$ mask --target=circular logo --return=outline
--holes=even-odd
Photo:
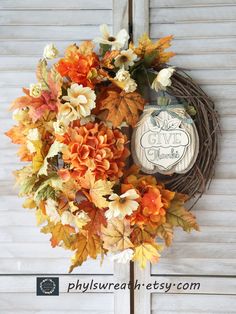
[[[43,280],[42,281],[40,284],[40,288],[43,293],[49,295],[54,293],[52,292],[54,292],[56,288],[56,284],[55,283],[52,279],[47,278]]]

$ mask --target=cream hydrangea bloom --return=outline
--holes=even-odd
[[[133,211],[137,210],[139,203],[134,200],[138,198],[139,198],[139,194],[137,193],[135,189],[131,189],[126,192],[120,196],[114,193],[110,195],[109,200],[112,202],[109,202],[109,209],[106,211],[105,216],[106,216],[108,220],[116,217],[123,218],[127,215],[131,215]]]
[[[116,36],[110,35],[108,27],[106,24],[102,24],[100,27],[100,32],[102,33],[102,37],[98,38],[97,38],[93,41],[106,45],[110,45],[112,50],[118,50],[124,47],[125,43],[128,41],[129,37],[129,36],[126,30],[124,29],[120,30],[117,34]]]
[[[114,254],[109,258],[113,261],[117,261],[119,263],[125,264],[129,262],[132,259],[133,255],[133,250],[131,249],[128,249],[124,250],[116,254]]]
[[[41,96],[42,92],[42,84],[40,83],[36,83],[34,84],[30,84],[30,88],[29,92],[30,96],[31,96],[35,98],[39,98]]]
[[[81,211],[76,215],[73,214],[69,211],[64,211],[61,216],[61,223],[64,225],[69,225],[79,230],[80,229],[85,225],[87,224],[87,223],[90,219],[87,214],[83,211]]]
[[[59,121],[53,122],[53,126],[55,133],[59,135],[63,135],[65,134],[67,125],[63,122],[65,121],[57,120]]]
[[[137,59],[137,55],[134,53],[132,49],[127,49],[129,50],[122,50],[118,56],[115,59],[114,65],[117,67],[124,67],[126,69],[130,68],[129,67],[134,65],[134,61]]]
[[[60,222],[61,218],[57,210],[58,204],[56,201],[50,198],[48,199],[47,200],[45,206],[47,215],[49,216],[50,221],[56,224],[56,223]]]
[[[95,103],[96,95],[94,91],[89,87],[83,87],[83,85],[80,85],[76,83],[75,83],[71,85],[71,87],[67,89],[67,95],[62,98],[68,102],[66,103],[59,108],[59,117],[61,116],[62,118],[72,120],[83,118],[88,116],[91,114],[91,110],[95,108]]]
[[[59,53],[59,52],[55,45],[51,43],[51,44],[46,45],[44,49],[43,56],[46,59],[51,60],[58,57]]]
[[[165,87],[171,86],[171,79],[170,79],[175,70],[173,67],[168,67],[170,68],[165,68],[159,71],[159,72],[156,77],[152,83],[151,88],[157,91],[161,90],[165,90],[167,88]]]
[[[130,73],[123,68],[121,68],[116,74],[115,78],[114,79],[119,82],[121,82],[121,84],[117,84],[127,92],[134,92],[136,90],[137,86],[136,82],[130,77]]]

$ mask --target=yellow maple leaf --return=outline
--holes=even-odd
[[[145,242],[135,248],[134,250],[134,254],[133,259],[134,260],[138,261],[139,265],[143,270],[146,266],[148,260],[149,261],[152,263],[156,263],[159,259],[160,255],[158,251],[162,250],[161,249],[161,246],[160,246],[155,243],[151,244],[152,243],[145,243]]]
[[[129,238],[131,231],[129,222],[126,219],[122,220],[115,218],[111,220],[108,223],[107,227],[102,226],[101,229],[101,237],[104,242],[104,243],[103,247],[108,250],[111,251],[122,251],[128,248],[134,247],[133,246],[133,245]]]
[[[51,242],[52,247],[54,247],[60,245],[62,241],[63,243],[66,248],[70,248],[74,242],[75,240],[75,229],[72,227],[68,225],[64,225],[60,223],[55,224],[50,222],[49,222],[47,226],[43,227],[41,230],[42,233],[51,233],[52,236],[50,240]]]
[[[156,65],[170,61],[168,60],[176,54],[172,52],[165,52],[164,50],[170,47],[171,45],[171,41],[173,38],[173,36],[167,36],[160,39],[155,42],[152,42],[152,41],[147,34],[144,34],[140,37],[138,45],[136,48],[131,42],[130,47],[140,58],[143,58],[145,59],[150,57],[152,61],[151,64]]]
[[[69,273],[71,273],[75,267],[82,265],[83,262],[87,260],[88,256],[96,260],[97,254],[101,252],[101,243],[99,237],[96,235],[91,236],[87,237],[85,234],[79,233],[81,234],[77,234],[76,240],[74,246],[71,248],[76,250],[75,254],[73,255],[71,259],[72,265],[70,266]]]
[[[88,196],[91,202],[93,202],[96,207],[100,208],[104,208],[108,207],[108,202],[104,196],[113,194],[112,193],[112,188],[114,184],[114,183],[107,180],[103,180],[99,179],[100,180],[95,181],[95,177],[92,173],[91,171],[87,171],[84,177],[80,179],[80,183],[82,187],[89,190],[89,196]]]

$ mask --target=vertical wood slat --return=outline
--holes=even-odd
[[[120,30],[124,28],[128,31],[129,23],[129,0],[122,0],[116,1],[118,0],[113,0],[113,33],[116,34]]]
[[[133,5],[133,9],[132,7],[133,13],[133,39],[134,43],[136,43],[139,37],[145,33],[149,33],[149,0],[140,0],[136,1],[134,0],[132,1]]]
[[[8,71],[12,63],[9,55],[14,56],[14,60],[18,58],[21,62],[15,66],[12,72],[13,77],[19,67],[23,73],[27,65],[23,61],[26,55],[41,55],[43,46],[49,42],[54,41],[58,38],[58,43],[64,48],[76,39],[80,41],[84,39],[93,38],[97,36],[99,32],[98,26],[105,11],[99,15],[93,14],[94,10],[102,8],[106,9],[108,14],[104,22],[110,24],[109,17],[113,15],[114,34],[122,28],[128,29],[128,0],[113,1],[113,7],[111,7],[112,0],[106,1],[98,1],[90,0],[84,1],[69,0],[69,4],[65,2],[60,10],[51,11],[53,4],[49,4],[47,0],[34,1],[9,0],[4,2],[6,6],[12,6],[10,12],[11,17],[3,28],[0,37],[4,41],[5,49],[3,54],[7,55],[8,59],[5,64]],[[22,259],[18,256],[16,252],[12,253],[12,248],[4,244],[11,257],[9,258],[1,257],[0,264],[3,265],[1,272],[5,275],[11,273],[9,276],[14,281],[13,273],[17,273],[21,275],[27,270],[27,276],[31,273],[43,273],[44,268],[50,263],[49,270],[45,268],[45,272],[50,276],[50,271],[66,273],[68,260],[66,258],[66,251],[62,259],[58,258],[51,258],[51,256],[56,256],[54,249],[49,250],[51,255],[44,258],[35,258],[35,252],[37,252],[37,245],[32,246],[32,258],[27,257]],[[130,309],[129,304],[130,298],[129,289],[107,293],[107,300],[105,295],[101,298],[95,294],[89,295],[85,292],[83,300],[90,298],[88,305],[79,304],[77,295],[61,295],[57,298],[60,305],[64,299],[68,304],[67,310],[75,310],[79,313],[84,314],[91,311],[100,313],[130,314]],[[83,274],[88,274],[88,280],[98,278],[98,273],[104,274],[104,281],[111,282],[129,282],[129,264],[125,265],[120,265],[114,264],[114,274],[111,266],[111,262],[106,261],[100,269],[99,265],[100,261],[99,260],[86,264]],[[32,297],[31,294],[22,294],[23,298],[16,298],[15,302],[11,302],[13,294],[0,293],[0,307],[4,312],[18,313],[22,307],[29,309],[27,305]],[[89,16],[91,25],[72,25],[78,22],[70,22],[68,14],[65,12],[62,23],[60,20],[61,11],[65,9],[65,11],[70,4],[74,9],[79,11],[82,4],[86,7],[86,12]],[[53,313],[57,308],[57,302],[49,308],[47,302],[41,302],[41,298],[37,298],[33,295],[34,301],[32,302],[35,308],[42,306],[44,310]],[[39,21],[35,21],[28,15],[31,4],[35,8],[37,2],[40,9],[39,15],[42,14],[42,25],[38,25]],[[51,14],[54,16],[58,14],[59,19],[55,23],[57,27],[53,25],[47,26],[44,21],[46,16]],[[11,218],[13,214],[9,207],[12,208],[12,204],[4,203],[4,209],[9,209],[9,227],[13,227]],[[6,276],[1,276],[2,286],[6,286],[9,282]],[[12,244],[17,246],[20,241],[16,234]],[[8,91],[4,88],[2,92],[4,99],[7,95]],[[4,191],[3,188],[0,198],[2,202],[7,195],[3,195]],[[2,124],[6,126],[7,115],[3,117]],[[18,8],[26,19],[18,18],[19,12]],[[12,144],[8,140],[7,145],[7,149],[13,148]],[[15,191],[13,197],[15,202],[19,200]],[[9,94],[12,101],[15,96],[13,91]],[[23,250],[27,250],[27,243],[22,243],[18,246],[26,245]],[[19,29],[23,29],[23,33],[18,37]],[[15,162],[10,158],[8,162],[12,165]],[[50,243],[45,243],[44,248],[50,247]],[[35,43],[39,47],[30,49]],[[54,6],[60,6],[62,2],[60,1]],[[16,44],[19,49],[11,48]],[[33,25],[30,27],[24,25],[27,23]],[[7,308],[2,309],[4,303]],[[96,16],[100,16],[97,22]],[[5,140],[2,134],[1,140]],[[7,161],[7,155],[3,158]],[[23,48],[28,45],[29,49]],[[21,227],[27,231],[25,226]],[[16,20],[19,25],[16,25]],[[5,242],[3,238],[1,241]]]

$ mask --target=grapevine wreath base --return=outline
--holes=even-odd
[[[213,173],[217,149],[217,137],[218,121],[213,102],[190,77],[177,68],[169,67],[167,63],[174,53],[165,51],[170,45],[171,35],[153,43],[146,34],[141,37],[137,46],[132,43],[125,49],[129,36],[123,28],[115,37],[110,35],[106,25],[101,25],[102,36],[94,41],[100,44],[99,55],[94,50],[94,43],[87,41],[78,46],[74,44],[68,47],[63,58],[59,59],[53,64],[52,60],[58,57],[58,51],[53,44],[45,46],[43,59],[39,61],[36,72],[37,82],[23,89],[24,95],[12,102],[13,118],[18,123],[6,133],[14,143],[21,145],[18,154],[21,160],[27,163],[23,168],[15,172],[16,180],[19,187],[19,196],[26,197],[23,207],[35,210],[37,225],[42,225],[41,232],[51,234],[51,247],[60,246],[73,252],[71,263],[70,272],[90,257],[94,259],[110,253],[112,259],[122,263],[136,260],[143,269],[148,261],[157,262],[164,246],[170,246],[173,239],[173,229],[180,226],[184,231],[199,230],[194,214],[184,208],[187,201],[197,193],[202,194]],[[156,94],[157,102],[153,103],[153,98],[149,96],[151,88]]]

